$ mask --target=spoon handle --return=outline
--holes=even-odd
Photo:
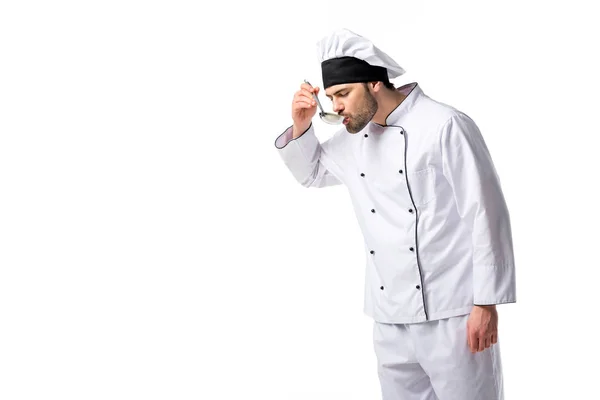
[[[324,110],[321,104],[317,95],[313,92],[312,95],[313,97],[316,101],[320,109],[322,114],[325,114]],[[311,86],[312,86],[305,78],[304,82]]]

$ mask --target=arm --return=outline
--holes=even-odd
[[[462,113],[451,118],[442,129],[441,142],[443,165],[443,172],[452,187],[455,201],[461,218],[472,227],[473,261],[473,280],[474,304],[482,306],[516,302],[515,267],[510,219],[509,214],[501,188],[500,182],[487,147],[477,126],[470,118]]]
[[[296,180],[305,187],[311,187],[320,188],[342,184],[342,183],[331,171],[327,169],[323,163],[322,156],[325,153],[323,149],[329,145],[330,141],[321,144],[316,137],[312,123],[311,123],[308,129],[301,133],[295,139],[293,136],[293,127],[290,127],[275,139],[275,145],[282,159]]]

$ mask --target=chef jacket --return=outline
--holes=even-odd
[[[408,95],[388,116],[383,126],[371,121],[360,133],[350,135],[344,127],[323,143],[316,138],[313,125],[299,137],[293,139],[291,126],[275,139],[275,146],[283,161],[295,179],[306,188],[320,188],[343,184],[347,188],[363,235],[366,260],[364,295],[364,313],[380,323],[414,323],[451,317],[470,313],[474,305],[488,305],[516,302],[515,269],[510,219],[498,176],[480,130],[471,118],[457,109],[434,100],[425,94],[416,82],[397,89]]]

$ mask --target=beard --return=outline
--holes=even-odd
[[[376,113],[378,109],[378,105],[376,100],[370,92],[365,87],[365,92],[362,103],[358,110],[355,114],[347,117],[351,118],[346,126],[347,131],[350,133],[357,133],[364,129],[371,120]]]

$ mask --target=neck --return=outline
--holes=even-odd
[[[372,121],[380,125],[385,126],[387,116],[402,103],[407,96],[396,90],[383,90],[378,97],[378,110],[372,119]]]

